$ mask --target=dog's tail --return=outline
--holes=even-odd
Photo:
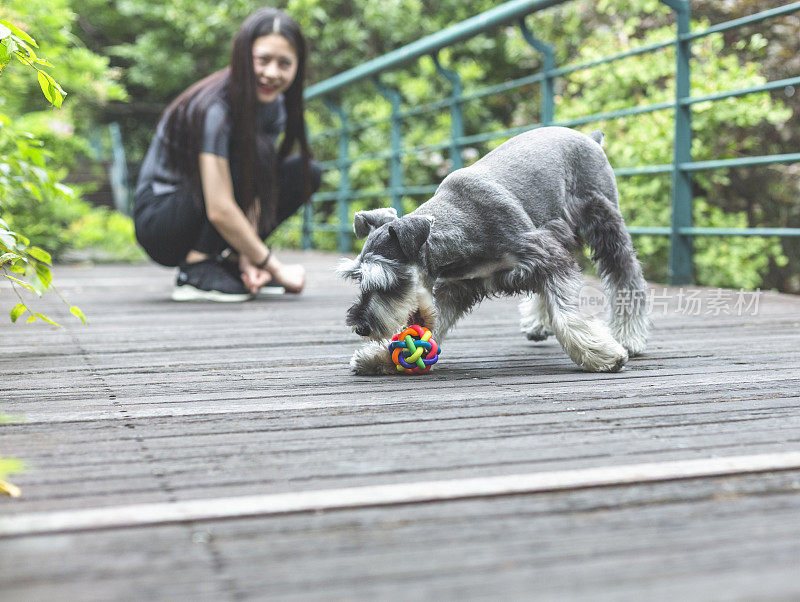
[[[602,146],[604,138],[604,135],[602,131],[598,129],[593,131],[589,134],[589,137],[596,142],[601,146]]]

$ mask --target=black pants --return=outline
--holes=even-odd
[[[230,246],[208,220],[204,203],[193,191],[181,189],[175,192],[156,196],[148,185],[135,199],[134,217],[136,236],[139,243],[153,260],[165,266],[181,265],[190,249],[214,256]],[[286,158],[279,168],[279,195],[275,228],[293,214],[302,206],[304,198],[302,175],[302,159],[298,154]],[[311,191],[316,191],[320,187],[321,171],[318,165],[311,161]],[[265,239],[272,230],[258,233]]]

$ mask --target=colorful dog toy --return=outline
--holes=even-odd
[[[389,348],[392,355],[392,360],[396,365],[398,371],[408,374],[423,374],[429,372],[433,364],[438,362],[440,350],[429,329],[418,325],[411,325],[399,333],[393,336]]]

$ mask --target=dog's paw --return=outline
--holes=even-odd
[[[592,372],[619,372],[627,362],[629,358],[629,354],[624,347],[615,341],[611,341],[602,347],[593,348],[582,350],[580,359],[577,363],[585,370]]]
[[[626,349],[614,339],[610,330],[605,324],[596,319],[580,320],[574,318],[569,323],[570,327],[562,330],[558,338],[565,351],[574,362],[585,370],[592,372],[617,372],[622,369],[629,357]]]
[[[388,349],[388,341],[384,343],[380,342],[372,341],[355,350],[350,362],[350,367],[354,374],[366,376],[383,375],[392,375],[398,372],[395,365],[391,360],[391,356]]]
[[[534,326],[527,329],[523,326],[521,330],[526,336],[528,340],[535,341],[543,341],[545,340],[554,333],[548,328],[544,326],[539,324]]]
[[[529,296],[522,301],[519,305],[519,309],[522,316],[520,323],[520,331],[525,334],[528,340],[535,341],[542,341],[554,334],[547,321],[546,314],[540,300],[534,296]]]

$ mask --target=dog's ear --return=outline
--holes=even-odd
[[[428,238],[434,219],[432,215],[420,216],[410,215],[402,218],[389,226],[389,232],[398,242],[402,252],[408,259],[415,259],[419,254],[421,248]]]
[[[398,219],[397,212],[395,208],[382,208],[368,211],[360,211],[355,214],[353,225],[355,235],[360,239],[366,238],[372,230],[388,222],[393,221]]]

